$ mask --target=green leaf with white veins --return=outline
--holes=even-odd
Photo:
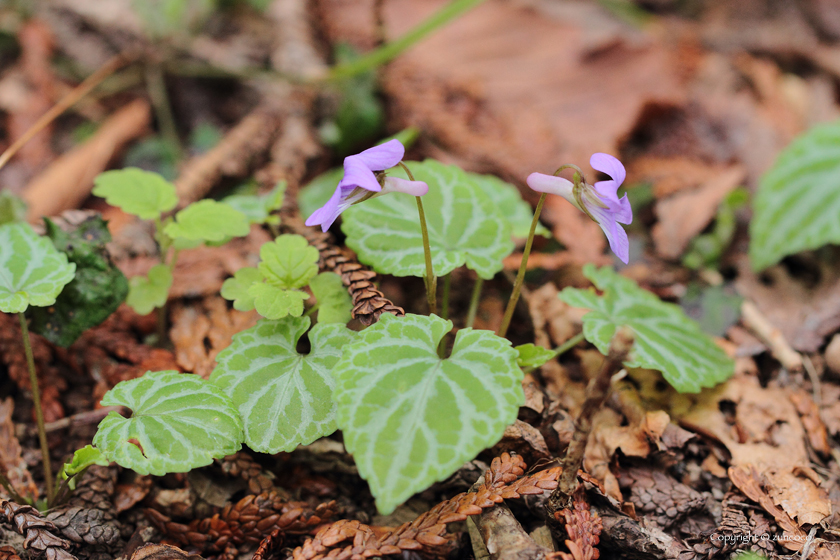
[[[406,163],[417,181],[427,182],[430,191],[422,198],[428,226],[434,272],[440,277],[465,264],[484,279],[490,279],[503,268],[502,260],[512,252],[511,227],[506,214],[471,176],[456,166],[448,166],[433,160]],[[343,215],[342,231],[347,235],[346,244],[356,252],[361,261],[372,266],[377,272],[403,276],[425,276],[426,268],[416,198],[399,192],[371,199],[347,209]],[[392,169],[387,172],[396,177],[407,178],[402,169]]]
[[[215,385],[193,374],[183,374],[173,371],[148,372],[139,378],[121,382],[105,394],[101,402],[102,406],[124,406],[132,410],[131,418],[126,418],[113,411],[100,423],[93,442],[107,458],[142,475],[151,474],[159,476],[174,472],[185,472],[210,464],[214,458],[221,458],[240,450],[243,437],[242,421],[229,397]]]
[[[583,317],[584,337],[596,346],[601,353],[607,354],[611,338],[620,326],[627,325],[634,331],[635,341],[627,366],[659,370],[670,384],[680,392],[697,392],[704,387],[711,387],[729,378],[734,372],[734,363],[712,339],[702,331],[697,323],[686,316],[678,305],[661,301],[656,295],[641,288],[633,281],[619,275],[608,267],[597,269],[589,263],[582,271],[603,294],[599,296],[592,290],[565,288],[559,295],[561,300],[572,306],[592,310]]]
[[[7,313],[17,313],[25,311],[29,305],[42,307],[54,304],[59,293],[74,277],[76,265],[68,262],[67,256],[56,249],[50,239],[37,235],[29,224],[18,222],[0,225],[0,311]]]
[[[761,270],[777,262],[786,256],[805,250],[818,248],[829,243],[840,244],[840,120],[814,127],[793,141],[778,157],[774,165],[760,180],[753,205],[753,214],[750,224],[750,244],[749,251],[752,268]]]
[[[94,179],[95,186],[92,192],[97,196],[105,198],[108,203],[143,219],[153,220],[159,217],[161,213],[171,211],[178,203],[175,187],[158,174],[130,167],[120,170],[115,170],[102,173]]]
[[[207,242],[219,242],[231,237],[238,237],[247,235],[250,230],[248,218],[241,212],[228,205],[209,199],[205,199],[189,205],[175,215],[175,221],[164,227],[164,232],[172,239],[183,238],[189,240],[201,240]]]
[[[534,209],[522,197],[517,187],[492,175],[487,175],[468,173],[469,177],[481,187],[491,198],[498,207],[504,209],[505,217],[512,227],[512,235],[516,238],[524,239],[528,237],[533,219]],[[549,230],[539,222],[534,233],[550,239],[551,235]]]
[[[516,362],[518,354],[507,341],[489,331],[464,329],[458,331],[450,357],[441,360],[437,352],[439,341],[452,329],[452,323],[437,316],[408,315],[399,318],[385,313],[377,323],[361,332],[355,342],[343,348],[343,356],[332,372],[337,381],[334,396],[338,408],[337,422],[343,433],[346,448],[354,457],[361,476],[368,481],[380,512],[387,515],[413,494],[452,474],[465,462],[500,439],[506,426],[514,422],[524,398],[521,382],[523,374]]]
[[[335,405],[332,399],[334,383],[332,370],[341,355],[342,349],[356,337],[354,332],[339,324],[318,324],[308,334],[311,351],[303,356],[296,351],[297,342],[311,324],[308,317],[275,321],[263,320],[253,327],[235,335],[230,346],[217,356],[217,365],[209,379],[231,397],[243,420],[246,444],[256,451],[273,454],[283,451],[291,451],[298,446],[310,443],[335,431]]]

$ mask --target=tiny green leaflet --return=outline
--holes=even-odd
[[[158,174],[136,168],[131,167],[120,170],[108,171],[100,174],[94,180],[95,186],[92,192],[97,196],[105,198],[108,203],[142,219],[153,220],[159,218],[161,214],[174,209],[178,202],[175,187]]]
[[[750,243],[749,252],[752,268],[757,271],[765,269],[788,255],[829,244],[840,244],[840,144],[840,120],[825,124],[817,125],[796,139],[780,153],[773,167],[761,178],[753,203],[753,214],[750,224]]]
[[[182,238],[193,241],[199,240],[207,242],[220,242],[232,237],[246,236],[250,232],[249,220],[243,213],[226,204],[209,199],[205,199],[189,205],[175,215],[175,220],[167,225],[164,229],[164,233],[172,239]]]
[[[584,337],[606,355],[610,341],[618,327],[626,324],[634,331],[635,341],[630,358],[625,364],[629,367],[641,367],[659,370],[670,384],[680,392],[698,392],[701,388],[713,386],[729,378],[734,372],[734,363],[712,339],[702,331],[697,323],[687,317],[679,306],[662,301],[655,295],[641,288],[632,280],[619,275],[609,267],[596,268],[588,263],[582,271],[603,294],[599,296],[592,290],[565,288],[559,295],[560,299],[572,306],[592,310],[583,317]]]
[[[93,442],[106,458],[140,474],[162,475],[174,472],[185,472],[210,464],[214,458],[220,458],[238,452],[243,438],[242,421],[231,400],[215,385],[192,374],[182,374],[175,371],[148,372],[139,378],[121,382],[105,394],[101,402],[102,406],[124,406],[132,410],[131,418],[126,418],[113,411],[100,423]]]
[[[74,277],[76,265],[68,262],[67,256],[56,249],[50,239],[37,235],[27,223],[13,222],[0,225],[0,311],[7,313],[19,313],[25,311],[30,305],[43,307],[54,304],[59,293]]]
[[[217,365],[209,379],[231,398],[244,422],[245,443],[254,450],[267,453],[289,451],[335,431],[335,405],[332,398],[334,383],[332,369],[342,354],[342,348],[355,338],[356,334],[343,325],[319,323],[308,334],[311,349],[308,354],[300,355],[296,349],[299,340],[310,326],[309,317],[288,317],[277,321],[261,320],[256,326],[234,335],[232,344],[217,356]]]
[[[439,342],[452,328],[452,323],[437,316],[407,315],[401,318],[384,313],[378,323],[362,331],[355,342],[345,347],[333,373],[336,379],[334,396],[337,406],[337,422],[343,433],[346,448],[354,457],[361,476],[368,481],[380,513],[387,514],[415,493],[448,476],[483,449],[497,443],[506,426],[514,422],[524,398],[521,382],[523,373],[516,363],[517,354],[508,341],[489,331],[466,329],[458,330],[451,355],[443,360],[437,353]]]
[[[146,315],[156,308],[161,307],[166,303],[173,280],[172,272],[168,266],[163,264],[158,264],[151,267],[146,277],[140,276],[129,278],[129,291],[125,302],[140,315]]]
[[[345,324],[352,319],[352,301],[341,279],[336,273],[326,272],[317,275],[310,282],[310,288],[317,301],[319,323],[340,323]]]
[[[538,368],[556,356],[557,352],[531,343],[527,343],[514,348],[518,351],[517,363],[521,367]]]
[[[250,287],[255,284],[263,281],[263,275],[257,268],[249,267],[244,267],[236,271],[233,277],[225,280],[222,285],[220,295],[224,298],[233,302],[234,309],[241,311],[249,311],[254,309],[254,298],[249,292]]]
[[[442,276],[465,264],[484,279],[490,279],[503,268],[503,258],[510,254],[514,246],[511,236],[511,225],[507,219],[505,210],[499,207],[477,182],[457,166],[448,166],[433,160],[407,163],[415,179],[428,183],[429,192],[422,197],[428,226],[434,272],[438,276]],[[402,193],[392,193],[350,207],[343,214],[342,230],[347,236],[346,244],[356,252],[360,260],[370,265],[379,272],[401,276],[425,276],[426,268],[416,198]],[[405,179],[405,171],[393,168],[388,173]]]
[[[246,216],[250,224],[264,224],[277,225],[281,222],[279,216],[270,214],[282,206],[284,195],[286,188],[286,182],[282,181],[275,186],[271,191],[262,195],[256,195],[236,194],[225,197],[221,202],[231,207]]]

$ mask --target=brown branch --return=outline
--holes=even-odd
[[[502,503],[483,512],[479,518],[478,527],[490,556],[491,560],[538,560],[545,559],[552,551],[537,544],[524,530],[509,508]]]
[[[314,537],[295,549],[292,556],[293,560],[319,560],[325,558],[371,557],[401,553],[405,551],[417,551],[436,556],[444,556],[454,547],[454,537],[446,532],[446,524],[464,521],[469,515],[477,515],[507,499],[517,499],[524,495],[536,495],[556,487],[556,480],[560,473],[559,466],[524,477],[525,462],[521,457],[504,453],[499,457],[495,458],[484,477],[484,483],[474,492],[462,493],[437,505],[414,520],[395,528],[375,528],[354,520],[342,520],[322,528]]]

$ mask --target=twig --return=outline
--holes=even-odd
[[[19,149],[68,108],[75,104],[102,81],[127,63],[130,59],[122,55],[117,55],[109,60],[98,70],[91,75],[66,95],[39,119],[20,137],[0,155],[0,168],[4,167],[7,162],[12,158]]]
[[[511,560],[532,559],[537,560],[545,558],[551,551],[537,544],[525,531],[507,506],[503,504],[499,504],[481,513],[478,527],[490,556],[490,560]]]
[[[745,326],[756,334],[768,347],[775,358],[789,371],[801,371],[803,367],[802,356],[790,346],[779,329],[773,326],[752,302],[745,300],[741,307],[742,321]]]
[[[599,372],[587,385],[585,400],[575,424],[575,431],[561,464],[562,472],[557,488],[552,493],[549,503],[552,513],[566,507],[569,499],[577,486],[577,473],[582,463],[586,445],[592,426],[592,419],[597,411],[600,410],[608,395],[612,376],[620,370],[632,347],[634,339],[632,331],[627,327],[621,327],[612,338],[607,356]]]

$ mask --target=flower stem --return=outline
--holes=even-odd
[[[353,61],[333,67],[326,79],[334,81],[351,77],[365,72],[388,62],[435,30],[477,5],[485,0],[453,0],[400,37],[386,44]]]
[[[46,432],[37,375],[35,368],[34,360],[26,317],[22,311],[19,315],[21,326],[22,335],[32,391],[41,450],[42,454],[42,461],[48,500],[48,504],[52,504],[54,492],[54,484]]]
[[[501,325],[497,334],[501,337],[505,336],[509,327],[512,317],[514,311],[520,295],[530,253],[532,246],[536,228],[539,222],[539,218],[547,195],[543,193],[540,198],[536,207],[529,233],[523,253],[521,264],[514,284],[512,293],[505,312]]]
[[[425,281],[429,310],[430,314],[436,314],[437,310],[436,299],[437,277],[434,275],[428,231],[424,209],[421,197],[417,196],[416,199],[423,243],[426,269],[426,276]]]
[[[472,294],[470,302],[466,321],[465,328],[470,328],[473,326],[476,316],[484,281],[482,277],[477,277]]]

